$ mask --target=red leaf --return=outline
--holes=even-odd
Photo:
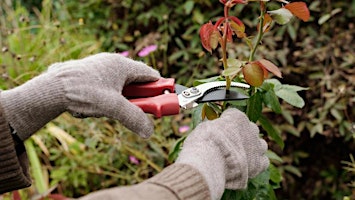
[[[261,67],[263,70],[264,79],[266,79],[268,76],[268,70],[266,68],[262,67]]]
[[[245,27],[243,23],[236,17],[232,16],[231,16],[228,18],[232,21],[228,22],[230,23],[230,26],[232,30],[237,36],[237,37],[242,38],[246,37],[245,31]]]
[[[220,17],[215,24],[215,26],[216,28],[221,25],[221,24],[225,19],[225,17]]]
[[[264,68],[268,71],[272,73],[276,76],[280,78],[282,78],[282,76],[281,72],[276,65],[275,65],[271,62],[267,60],[263,59],[262,59],[258,61],[257,61],[259,65],[260,66]]]
[[[263,32],[265,33],[269,31],[271,27],[272,19],[270,15],[266,13],[264,16],[263,27]],[[259,29],[259,24],[257,27],[258,31]]]
[[[240,19],[234,16],[229,16],[228,18],[236,23],[240,26],[244,26],[244,25]]]
[[[292,14],[304,21],[308,21],[310,17],[310,12],[306,4],[307,3],[301,2],[291,2],[293,3],[286,4],[284,7],[289,10]]]
[[[204,48],[211,53],[212,51],[212,49],[216,48],[218,44],[218,40],[220,36],[219,32],[216,27],[212,24],[212,21],[201,26],[200,32],[200,36],[201,42]]]
[[[258,62],[253,62],[246,64],[242,69],[242,71],[245,81],[249,84],[253,86],[257,87],[261,86],[264,80],[264,68],[261,66],[260,66]]]

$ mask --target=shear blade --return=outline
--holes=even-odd
[[[207,93],[196,102],[201,103],[205,102],[222,101],[226,101],[241,100],[249,98],[249,97],[243,94],[233,90],[228,90],[228,91],[223,88],[219,88]]]
[[[180,94],[185,90],[189,88],[187,87],[179,84],[175,84],[175,92],[176,94]]]

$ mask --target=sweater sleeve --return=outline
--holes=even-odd
[[[97,191],[79,199],[82,200],[94,200],[98,199],[113,200],[123,200],[127,199],[134,200],[138,200],[142,199],[149,200],[211,200],[208,186],[202,175],[201,175],[197,169],[185,164],[173,164],[165,169],[161,172],[153,177],[139,184],[131,186],[118,187]]]
[[[27,187],[31,185],[31,181],[29,173],[28,161],[26,151],[23,143],[17,143],[15,146],[15,142],[11,134],[9,125],[4,116],[2,105],[0,105],[0,194]]]

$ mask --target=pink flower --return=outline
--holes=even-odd
[[[125,51],[118,53],[121,54],[123,56],[128,57],[129,55],[129,51]]]
[[[135,156],[129,155],[129,161],[133,164],[138,165],[140,162],[139,161]]]
[[[157,49],[157,45],[148,45],[150,46],[144,47],[139,53],[138,51],[138,56],[140,57],[144,57],[148,55],[152,52],[153,52]]]
[[[190,127],[186,125],[182,125],[184,126],[179,127],[179,131],[180,133],[184,133],[188,131],[189,131]]]

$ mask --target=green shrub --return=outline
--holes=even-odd
[[[178,82],[188,86],[195,80],[217,75],[221,72],[216,66],[216,56],[208,56],[204,53],[200,44],[198,33],[200,25],[222,12],[218,0],[133,1],[129,0],[117,1],[105,0],[71,1],[28,0],[30,1],[0,1],[0,42],[2,51],[0,55],[1,74],[0,89],[12,88],[43,72],[51,63],[78,58],[101,51],[122,51],[129,50],[136,59],[148,59],[136,57],[136,53],[145,45],[158,44],[158,50],[154,52],[155,66],[167,77],[176,77]],[[283,110],[292,110],[284,113],[282,118],[269,114],[281,135],[286,147],[281,151],[271,140],[268,145],[285,161],[276,163],[278,168],[282,172],[283,180],[281,187],[275,194],[281,199],[316,199],[329,198],[340,199],[344,196],[351,196],[350,181],[341,164],[342,160],[349,160],[349,152],[354,152],[354,82],[355,48],[352,44],[354,37],[354,25],[355,1],[327,1],[315,0],[307,2],[311,10],[312,21],[308,23],[292,21],[292,26],[286,26],[269,33],[276,41],[265,38],[263,47],[256,56],[269,59],[281,66],[284,77],[283,83],[305,86],[311,89],[301,94],[306,98],[306,108],[302,110],[293,110],[281,101]],[[177,129],[181,124],[190,124],[191,120],[187,112],[186,114],[156,120],[156,133],[149,142],[143,141],[123,128],[116,122],[105,119],[92,119],[78,120],[64,114],[39,132],[32,140],[36,152],[41,162],[43,175],[44,189],[49,190],[53,186],[57,192],[74,197],[103,188],[136,183],[157,173],[162,168],[170,163],[168,159],[169,150],[182,135]],[[248,30],[258,23],[253,18],[258,8],[238,6],[230,14],[241,12]],[[235,44],[228,53],[232,55],[246,55],[246,46],[242,44]],[[37,184],[33,188],[21,191],[23,197],[30,196]],[[137,165],[129,161],[129,156],[133,156],[141,162]],[[68,139],[69,134],[75,138]]]

